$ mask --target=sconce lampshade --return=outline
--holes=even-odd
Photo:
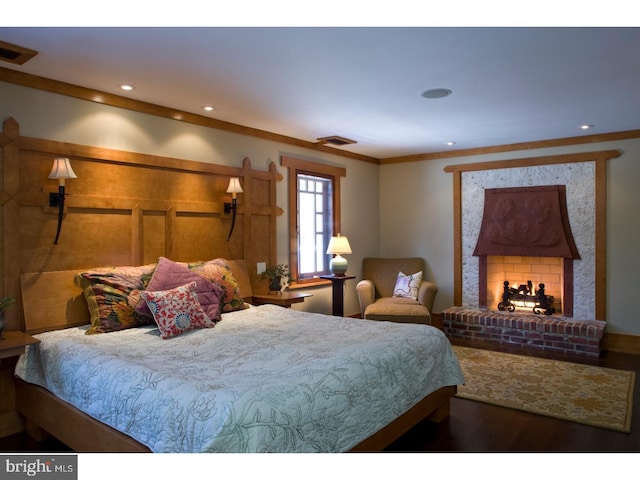
[[[232,212],[232,221],[230,230],[227,238],[227,242],[230,239],[234,228],[236,218],[237,206],[237,193],[242,193],[243,191],[238,177],[231,177],[226,192],[232,194],[232,203],[224,203],[224,209],[225,213]]]
[[[243,191],[238,177],[234,177],[230,178],[228,187],[226,191],[226,193],[232,193],[234,198],[236,197],[236,193],[242,193]]]
[[[51,171],[48,177],[50,179],[59,179],[60,185],[64,185],[64,180],[68,178],[77,178],[77,176],[73,170],[70,164],[69,158],[55,158]]]
[[[55,158],[51,171],[48,177],[50,179],[59,179],[58,192],[56,193],[50,193],[49,200],[49,205],[52,207],[58,206],[58,219],[56,236],[53,244],[57,244],[59,237],[63,220],[65,197],[65,178],[73,179],[77,177],[71,166],[68,158]]]
[[[330,269],[333,275],[344,276],[347,270],[348,264],[347,260],[340,255],[345,254],[351,254],[352,252],[350,245],[347,238],[339,234],[331,238],[326,253],[335,255],[330,262]]]

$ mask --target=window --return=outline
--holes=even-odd
[[[297,173],[297,199],[298,263],[298,279],[310,278],[327,273],[328,257],[326,252],[332,229],[332,179],[301,173]]]
[[[346,169],[288,157],[281,157],[281,164],[289,168],[289,220],[290,256],[289,267],[296,284],[302,285],[318,281],[318,275],[329,274],[329,256],[326,251],[331,236],[340,232],[340,177],[346,175]]]

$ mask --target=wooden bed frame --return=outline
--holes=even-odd
[[[16,408],[26,419],[27,433],[38,441],[50,435],[56,438],[77,452],[150,452],[148,448],[130,437],[91,417],[41,387],[16,379]],[[88,324],[89,320],[88,308],[80,289],[73,284],[73,277],[79,270],[21,274],[20,278],[25,318],[26,332],[30,334]],[[456,393],[456,386],[442,388],[429,395],[394,421],[354,447],[351,452],[380,451],[423,420],[440,421],[449,415],[450,398]],[[253,294],[244,260],[230,261],[234,275],[238,280],[243,297],[248,298]]]
[[[127,435],[89,416],[42,388],[16,379],[16,395],[19,412],[26,417],[27,425],[27,433],[33,438],[40,441],[51,435],[77,452],[130,453],[150,453],[148,448]],[[456,392],[456,386],[441,388],[426,397],[408,411],[386,426],[351,449],[350,452],[379,452],[423,420],[438,422],[449,416],[449,400]]]

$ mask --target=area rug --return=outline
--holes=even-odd
[[[458,357],[465,377],[465,384],[458,387],[458,397],[510,408],[626,433],[630,432],[635,376],[635,372],[491,351],[458,346],[453,346]]]

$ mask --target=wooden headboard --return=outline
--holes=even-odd
[[[81,270],[60,271],[20,274],[20,280],[26,333],[34,334],[46,331],[88,324],[90,319],[88,306],[83,296],[82,290],[74,284],[73,279],[74,275]]]
[[[83,270],[49,271],[48,272],[26,273],[20,275],[20,280],[26,333],[31,334],[88,324],[90,320],[89,310],[81,289],[75,285],[73,279],[75,274]],[[253,293],[245,260],[230,260],[229,262],[234,276],[238,282],[241,294],[245,300],[249,300]]]
[[[267,283],[258,277],[255,266],[259,262],[276,263],[276,219],[283,211],[276,204],[276,183],[282,179],[272,161],[266,171],[253,169],[249,159],[239,160],[242,166],[234,167],[20,136],[18,121],[10,118],[3,122],[0,134],[0,221],[2,225],[0,267],[0,296],[11,295],[18,299],[17,306],[5,312],[9,329],[36,330],[50,326],[34,310],[53,307],[36,299],[20,302],[21,286],[28,292],[33,284],[41,292],[57,291],[68,296],[58,308],[75,318],[75,294],[64,273],[104,266],[142,265],[157,262],[160,255],[181,262],[206,261],[215,258],[242,259],[246,261],[253,292],[267,291]],[[47,179],[55,157],[68,157],[77,178],[67,180],[64,219],[58,245],[53,245],[57,224],[57,208],[49,206],[49,193],[58,191],[57,180]],[[231,202],[231,194],[225,193],[231,177],[239,177],[243,190],[238,196],[238,213],[233,234],[227,242],[232,215],[224,212],[224,202]],[[22,304],[28,311],[30,325],[26,327]]]

